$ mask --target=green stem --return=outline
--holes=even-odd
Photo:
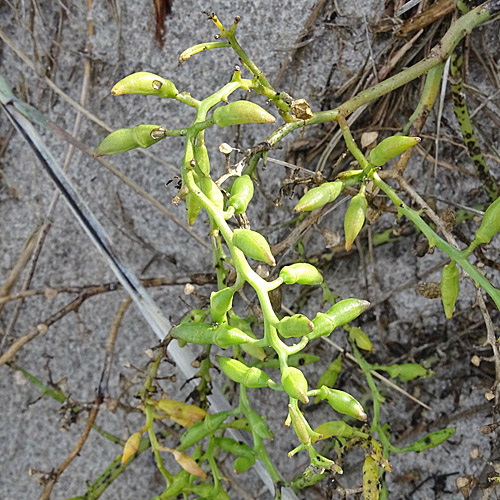
[[[403,135],[408,135],[410,130],[411,129],[417,131],[414,133],[419,133],[423,126],[432,108],[440,88],[440,84],[444,69],[444,64],[439,64],[428,71],[422,93],[418,104],[401,133]]]
[[[380,178],[376,172],[373,172],[371,176],[374,182],[375,186],[379,187],[391,200],[397,208],[400,215],[404,215],[410,219],[413,223],[428,239],[431,246],[437,246],[444,252],[462,268],[476,284],[484,289],[495,303],[500,311],[500,290],[494,287],[484,275],[472,264],[467,259],[467,253],[453,247],[435,233],[416,211],[410,208],[399,198],[394,190]]]
[[[487,292],[500,310],[500,290],[494,287],[484,275],[466,259],[473,249],[462,251],[453,247],[438,235],[421,217],[418,212],[408,207],[395,192],[395,190],[382,180],[375,169],[370,165],[356,144],[352,136],[346,121],[342,116],[338,121],[344,136],[345,141],[348,148],[365,172],[365,174],[373,180],[375,186],[381,189],[391,200],[397,208],[399,216],[404,215],[413,222],[413,223],[427,238],[431,247],[436,246],[446,253],[450,258],[458,263],[475,283]]]
[[[175,476],[166,470],[163,464],[163,460],[160,453],[160,447],[155,434],[153,425],[154,419],[154,408],[147,403],[145,406],[146,420],[145,428],[146,427],[148,431],[149,439],[151,443],[151,447],[156,459],[158,469],[164,477],[168,487],[172,482]]]
[[[391,77],[361,92],[335,109],[314,113],[313,117],[306,121],[299,121],[285,124],[267,137],[266,141],[272,148],[292,131],[303,126],[324,123],[330,121],[337,121],[339,114],[347,116],[363,105],[387,94],[425,74],[433,68],[442,64],[453,51],[460,40],[466,35],[489,19],[500,10],[499,0],[490,0],[460,18],[452,25],[439,44],[432,49],[429,57]]]

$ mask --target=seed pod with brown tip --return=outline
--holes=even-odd
[[[307,395],[308,386],[307,381],[303,373],[297,368],[287,366],[283,369],[282,374],[281,381],[284,389],[290,397],[297,399],[305,403],[309,402]]]
[[[172,82],[152,73],[146,72],[136,72],[124,78],[115,84],[110,93],[115,96],[125,94],[132,94],[153,95],[164,98],[174,98],[177,96],[178,92],[175,86]]]
[[[94,152],[94,156],[98,157],[100,156],[117,154],[137,148],[147,148],[162,139],[166,137],[166,130],[158,125],[139,125],[133,128],[125,128],[116,130],[107,136],[98,146]]]
[[[326,399],[332,408],[340,413],[348,415],[356,419],[363,421],[367,421],[367,416],[361,404],[351,395],[346,392],[322,386],[319,390],[317,394],[322,401]]]
[[[232,243],[248,257],[257,260],[265,262],[272,266],[276,264],[269,245],[265,238],[258,232],[247,229],[234,229],[232,240]]]

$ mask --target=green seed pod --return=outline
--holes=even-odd
[[[217,323],[221,323],[225,320],[226,314],[232,307],[232,302],[234,294],[234,291],[227,287],[220,290],[211,293],[210,299],[211,315],[212,321]]]
[[[251,327],[247,321],[234,314],[230,316],[229,321],[230,325],[235,327],[239,329],[253,339],[257,338],[253,332]],[[253,344],[242,344],[241,347],[246,353],[255,358],[261,361],[265,360],[268,356],[262,347],[256,346]]]
[[[187,219],[188,224],[192,226],[195,222],[202,208],[202,204],[197,196],[190,192],[188,192],[185,198],[186,209]],[[199,176],[194,172],[194,180],[199,187],[200,183]]]
[[[320,285],[323,281],[323,277],[316,267],[307,263],[296,263],[282,268],[279,275],[283,280],[284,283],[289,285],[296,283],[306,285]]]
[[[254,455],[250,456],[244,456],[246,457],[241,456],[236,459],[233,464],[233,469],[236,474],[241,474],[247,471],[254,465],[256,460]]]
[[[334,201],[340,194],[344,186],[342,181],[334,181],[325,183],[315,188],[310,189],[299,201],[294,209],[296,212],[311,211],[322,207],[326,204]]]
[[[243,175],[235,179],[231,188],[231,194],[228,203],[228,207],[233,207],[236,214],[241,214],[245,212],[254,194],[254,187],[253,182],[249,175]]]
[[[215,327],[206,323],[182,323],[171,330],[172,337],[181,341],[201,345],[207,345],[214,344],[224,349],[232,345],[237,345],[244,344],[248,342],[255,342],[255,339],[250,337],[240,330],[227,324],[222,324]]]
[[[325,313],[318,313],[313,321],[314,329],[307,337],[311,340],[320,336],[329,335],[335,327],[341,326],[355,319],[370,306],[370,302],[363,300],[354,298],[350,298],[339,301],[335,304]]]
[[[307,395],[308,386],[306,378],[303,374],[298,368],[288,366],[283,369],[281,378],[281,382],[285,391],[291,397],[299,400],[305,403],[309,402]]]
[[[344,223],[345,241],[345,248],[348,252],[350,250],[355,239],[363,227],[365,220],[365,213],[367,206],[367,201],[363,192],[360,192],[352,198],[345,215]]]
[[[475,235],[474,243],[481,244],[489,243],[495,234],[497,234],[500,230],[500,196],[487,208],[483,217],[482,222]]]
[[[224,197],[220,189],[213,180],[209,177],[203,176],[200,183],[202,191],[207,197],[215,206],[221,212],[224,208]]]
[[[308,430],[309,426],[302,412],[296,411],[294,407],[290,404],[288,405],[289,411],[288,418],[291,420],[293,428],[298,438],[301,443],[306,445],[311,443],[311,438]]]
[[[315,432],[323,436],[319,439],[327,439],[331,437],[339,437],[350,438],[362,433],[355,428],[349,425],[343,421],[330,421],[322,424],[315,429]],[[312,440],[313,443],[320,440],[316,438]]]
[[[373,344],[365,333],[359,328],[355,327],[351,327],[349,330],[349,341],[355,343],[358,348],[367,351],[373,351]],[[329,384],[324,384],[327,385]]]
[[[403,364],[397,364],[389,366],[379,367],[377,365],[376,369],[380,369],[381,369],[389,374],[391,378],[400,378],[407,381],[412,380],[418,378],[425,378],[430,376],[433,374],[432,370],[426,368],[419,364],[415,363],[405,363]]]
[[[249,336],[240,330],[236,328],[232,327],[226,323],[220,325],[215,329],[215,333],[213,337],[213,343],[221,348],[225,349],[233,345],[239,345],[248,343],[252,343],[256,341],[255,339]]]
[[[301,337],[310,333],[313,331],[314,327],[313,323],[304,315],[300,314],[294,314],[296,315],[284,317],[276,326],[276,328],[282,337],[288,338],[293,337]]]
[[[240,441],[239,442],[227,437],[216,438],[216,444],[223,450],[237,456],[246,457],[254,457],[255,455],[254,450],[249,446],[245,443]]]
[[[202,205],[198,198],[193,193],[188,193],[185,198],[186,207],[187,221],[190,226],[193,226],[202,208]]]
[[[185,322],[181,322],[179,325],[172,329],[171,333],[172,337],[185,343],[188,342],[203,345],[212,343],[214,326],[206,323],[192,322],[187,321]]]
[[[98,146],[94,152],[94,157],[117,154],[137,148],[147,148],[162,139],[166,137],[166,130],[158,125],[139,125],[133,128],[125,128],[117,130],[108,135]]]
[[[268,383],[271,379],[265,372],[255,367],[249,367],[243,363],[235,359],[219,356],[215,356],[222,370],[228,378],[249,388],[262,388],[267,387]]]
[[[256,104],[249,101],[240,100],[217,108],[214,110],[213,115],[214,123],[222,128],[230,125],[250,123],[274,123],[276,118]]]
[[[319,389],[323,386],[332,387],[334,386],[339,375],[342,369],[342,358],[340,355],[332,362],[331,362],[323,374],[320,376],[317,387]],[[316,394],[314,402],[316,405],[322,399]]]
[[[216,431],[229,416],[227,411],[223,411],[212,415],[207,415],[203,421],[197,423],[188,429],[180,438],[180,444],[177,448],[178,451],[183,451],[204,438],[208,435]]]
[[[272,440],[274,437],[268,426],[261,416],[257,413],[255,411],[251,411],[246,415],[252,432],[253,432],[262,439]]]
[[[152,73],[144,72],[136,72],[124,78],[114,85],[110,93],[115,96],[125,94],[132,94],[153,95],[164,98],[174,98],[177,96],[178,92],[175,86],[172,82]]]
[[[442,276],[440,287],[441,291],[441,297],[444,310],[447,319],[451,319],[459,293],[459,271],[454,261],[453,261],[443,267]]]
[[[336,327],[341,326],[354,320],[370,306],[369,302],[365,300],[353,298],[349,298],[340,301],[334,304],[325,314],[335,323]]]
[[[317,313],[316,317],[312,320],[314,327],[314,331],[307,337],[311,340],[323,336],[327,336],[333,331],[336,326],[334,322],[324,313]]]
[[[365,460],[363,466],[363,498],[366,500],[379,500],[380,496],[379,483],[379,476],[378,465],[376,461],[369,455],[364,458]]]
[[[455,434],[456,429],[452,427],[436,431],[428,434],[422,439],[415,442],[408,446],[401,449],[401,451],[408,452],[406,451],[420,452],[432,448],[441,444],[447,440]]]
[[[207,149],[204,144],[197,144],[194,148],[194,154],[195,164],[198,168],[200,172],[201,176],[209,176],[210,170],[210,162]]]
[[[370,151],[369,160],[371,164],[378,167],[383,165],[391,159],[399,155],[409,148],[419,143],[421,139],[419,137],[397,136],[393,136],[385,139],[381,142],[373,149]]]
[[[265,238],[258,232],[247,229],[235,229],[233,233],[232,243],[244,253],[248,257],[257,260],[265,262],[272,266],[276,264],[269,245]]]
[[[363,421],[367,421],[367,416],[361,404],[352,396],[346,392],[322,386],[318,391],[318,395],[321,400],[325,400],[326,399],[332,408],[340,413],[348,415],[356,419]]]

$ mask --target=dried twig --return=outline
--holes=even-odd
[[[54,314],[44,320],[30,330],[24,335],[14,341],[8,349],[0,357],[0,366],[12,360],[18,351],[26,344],[38,336],[47,332],[48,328],[70,312],[74,311],[78,311],[79,307],[89,298],[102,293],[119,289],[122,286],[116,283],[87,287],[82,289],[78,297],[67,304]],[[148,280],[141,280],[141,284],[145,287],[156,286],[162,286],[162,279],[155,278]],[[178,281],[174,283],[170,282],[169,284],[185,284],[187,281],[181,282]],[[194,282],[189,280],[188,283]]]

